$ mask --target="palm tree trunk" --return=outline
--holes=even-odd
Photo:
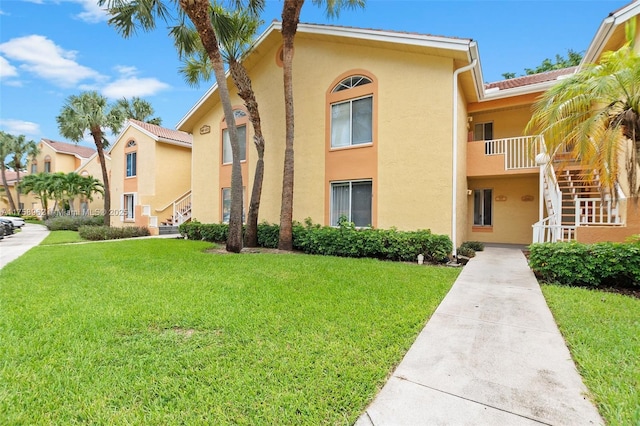
[[[256,165],[251,197],[247,218],[245,234],[245,245],[248,247],[258,247],[258,235],[257,228],[259,211],[264,173],[264,152],[265,146],[264,137],[261,127],[261,119],[257,102],[252,86],[251,80],[246,70],[242,64],[234,59],[230,59],[229,64],[232,77],[235,84],[239,91],[238,95],[243,100],[248,112],[254,131],[254,142],[258,155]]]
[[[12,213],[16,212],[16,207],[12,196],[9,190],[9,187],[6,178],[6,169],[4,165],[4,159],[0,159],[0,172],[2,179],[2,183],[9,203],[9,207]]]
[[[286,128],[283,178],[280,223],[280,228],[278,248],[282,250],[293,250],[293,245],[292,225],[293,209],[294,179],[294,111],[293,88],[293,68],[292,70],[294,40],[304,0],[285,0],[282,15],[283,61],[283,72]]]
[[[92,134],[100,162],[103,181],[104,189],[104,226],[110,226],[110,220],[111,204],[110,191],[109,178],[104,153],[104,149],[102,141],[102,132],[99,127],[98,129],[92,129],[91,135]]]
[[[242,223],[243,195],[242,178],[240,162],[240,146],[224,68],[224,63],[221,56],[217,39],[211,23],[210,14],[210,2],[206,0],[180,0],[180,6],[193,23],[201,39],[204,48],[209,56],[218,87],[218,91],[223,109],[231,144],[232,156],[231,199],[231,207],[229,223],[229,230],[226,247],[226,251],[238,253],[242,248]]]

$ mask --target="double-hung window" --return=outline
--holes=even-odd
[[[476,189],[474,192],[474,226],[492,226],[492,189]]]
[[[242,110],[234,110],[234,117],[236,120],[237,132],[239,141],[240,153],[240,161],[246,161],[246,150],[247,128],[246,124],[242,124],[242,121],[246,122],[247,118],[247,113]],[[230,135],[227,127],[222,129],[222,164],[231,164],[233,160],[232,153]]]
[[[487,122],[485,123],[478,123],[474,125],[474,140],[478,141],[489,140],[493,139],[493,122]]]
[[[331,226],[337,226],[341,217],[345,218],[347,221],[352,222],[358,227],[369,227],[372,223],[372,181],[367,180],[363,181],[357,181],[335,182],[331,183]]]
[[[135,218],[134,211],[135,213],[135,201],[134,194],[124,194],[124,216],[125,220],[134,220]]]

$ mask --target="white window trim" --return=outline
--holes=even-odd
[[[122,211],[121,220],[123,222],[135,222],[135,207],[138,202],[138,198],[137,193],[124,193],[121,198],[121,213]],[[133,209],[131,217],[127,217],[127,212],[126,197],[131,195],[133,198]]]
[[[236,129],[239,129],[241,127],[245,127],[245,159],[241,159],[240,162],[243,163],[247,161],[247,136],[248,128],[246,123],[236,124]],[[231,162],[225,162],[224,159],[225,150],[224,145],[224,134],[226,130],[228,133],[228,127],[224,127],[222,130],[222,165],[230,165],[234,162],[230,161]],[[234,115],[235,117],[235,112],[239,110],[234,110]],[[231,150],[231,145],[229,149]],[[243,117],[245,116],[240,116]]]
[[[494,217],[493,193],[493,188],[480,188],[478,189],[473,189],[474,193],[473,218],[473,227],[480,228],[489,228],[493,227]],[[481,199],[482,201],[482,222],[484,222],[484,209],[485,191],[491,191],[491,219],[490,224],[477,224],[475,220],[475,208],[476,210],[475,201],[475,193],[480,191],[482,195]]]
[[[133,151],[125,153],[125,178],[132,178],[137,177],[137,151]],[[128,175],[128,160],[130,155],[133,155],[131,154],[135,154],[135,173],[131,175]]]
[[[330,149],[333,150],[352,149],[362,147],[373,146],[373,130],[374,122],[373,112],[374,94],[368,94],[361,96],[347,99],[331,103],[330,106],[330,117],[331,121],[330,126]],[[371,134],[372,136],[371,141],[357,144],[353,144],[353,102],[371,97],[372,105]],[[333,146],[333,139],[332,135],[333,129],[333,118],[332,109],[334,105],[339,105],[347,103],[350,103],[349,132],[349,144],[344,146]]]
[[[331,227],[338,227],[337,222],[339,218],[335,218],[336,225],[332,225],[334,222],[333,195],[333,186],[337,184],[343,184],[348,183],[350,188],[349,207],[349,215],[352,216],[352,184],[357,183],[366,182],[371,183],[372,197],[373,198],[373,179],[357,179],[353,180],[348,180],[330,181],[330,195],[329,193],[330,200],[330,220],[329,222]],[[371,228],[371,226],[356,226],[357,229],[367,229]],[[373,201],[372,199],[371,214],[371,222],[373,222]],[[352,222],[352,217],[348,217],[349,221]]]

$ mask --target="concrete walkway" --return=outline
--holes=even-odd
[[[409,425],[586,425],[605,424],[592,404],[585,396],[586,390],[548,308],[536,280],[520,249],[488,247],[471,260],[382,390],[357,422],[356,426]]]
[[[45,226],[41,225],[26,223],[21,229],[21,231],[6,237],[0,241],[0,269],[10,262],[16,259],[33,247],[38,245],[48,236],[50,231]]]

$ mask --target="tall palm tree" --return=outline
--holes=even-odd
[[[117,101],[116,106],[121,110],[125,120],[132,119],[160,126],[162,122],[161,117],[152,117],[155,113],[154,109],[150,103],[143,99],[138,97],[132,97],[131,99],[123,98]]]
[[[239,95],[247,109],[254,131],[254,143],[258,155],[246,224],[244,245],[255,248],[258,244],[257,231],[258,219],[264,173],[264,158],[265,144],[258,104],[248,72],[241,62],[243,55],[247,52],[261,22],[255,15],[243,10],[229,12],[218,6],[214,6],[214,12],[212,22],[220,43],[222,57],[229,65],[230,73]],[[184,65],[180,70],[189,84],[197,85],[201,79],[207,80],[211,79],[211,66],[205,51],[201,50],[185,57]]]
[[[38,144],[32,140],[27,141],[25,135],[14,136],[11,148],[11,152],[12,158],[10,162],[10,165],[16,173],[16,181],[20,183],[20,172],[26,168],[29,159],[33,159],[37,156],[39,151]],[[16,191],[17,205],[19,208],[21,204],[20,197],[20,191]]]
[[[185,14],[195,27],[202,45],[209,56],[216,80],[219,95],[227,124],[232,154],[231,206],[228,235],[226,249],[231,252],[239,252],[242,248],[242,204],[243,190],[240,160],[240,146],[231,102],[225,74],[224,62],[221,55],[217,38],[211,22],[211,17],[213,10],[209,0],[178,0],[177,23],[171,30],[171,34],[174,38],[176,46],[189,52],[197,48],[189,37],[185,37],[187,26],[185,20]],[[169,2],[158,0],[97,0],[100,6],[106,5],[112,17],[108,21],[124,38],[132,36],[138,28],[148,31],[155,29],[157,18],[167,22],[174,18],[169,7]],[[264,0],[247,0],[248,7],[254,12],[261,10],[264,5]],[[234,4],[239,5],[246,2],[235,0]]]
[[[45,219],[48,218],[48,202],[50,198],[49,185],[52,175],[48,173],[39,173],[37,174],[30,174],[25,176],[19,184],[22,191],[26,194],[31,192],[34,193],[36,198],[40,200],[44,211],[43,215]]]
[[[13,143],[14,136],[10,134],[0,130],[0,175],[2,180],[2,184],[9,204],[9,208],[12,213],[16,211],[16,206],[9,188],[6,176],[6,171],[8,163],[7,158],[10,156]]]
[[[293,85],[293,53],[294,41],[304,0],[284,0],[282,15],[283,63],[283,70],[286,130],[285,135],[285,147],[280,224],[280,230],[278,248],[284,250],[292,250],[293,246],[292,221],[293,215],[294,173],[294,108]],[[366,0],[312,0],[313,4],[320,6],[324,5],[326,13],[329,17],[338,17],[341,9],[346,8],[356,8],[365,6]]]
[[[615,188],[621,181],[629,188],[629,196],[637,199],[640,192],[640,56],[633,49],[633,35],[636,28],[628,29],[628,42],[617,51],[604,53],[599,63],[590,65],[567,79],[562,80],[543,95],[534,105],[534,111],[525,131],[544,135],[546,147],[552,161],[558,153],[569,151],[573,157],[589,167],[596,173],[604,186],[614,198],[617,192]]]
[[[100,162],[104,187],[104,226],[110,226],[110,211],[111,207],[109,178],[105,159],[104,150],[110,145],[105,135],[105,130],[109,130],[114,134],[119,132],[123,124],[123,118],[117,107],[109,105],[106,98],[93,91],[83,92],[79,95],[73,95],[68,98],[60,113],[56,118],[61,135],[75,142],[81,141],[87,131],[91,135],[95,144]]]

